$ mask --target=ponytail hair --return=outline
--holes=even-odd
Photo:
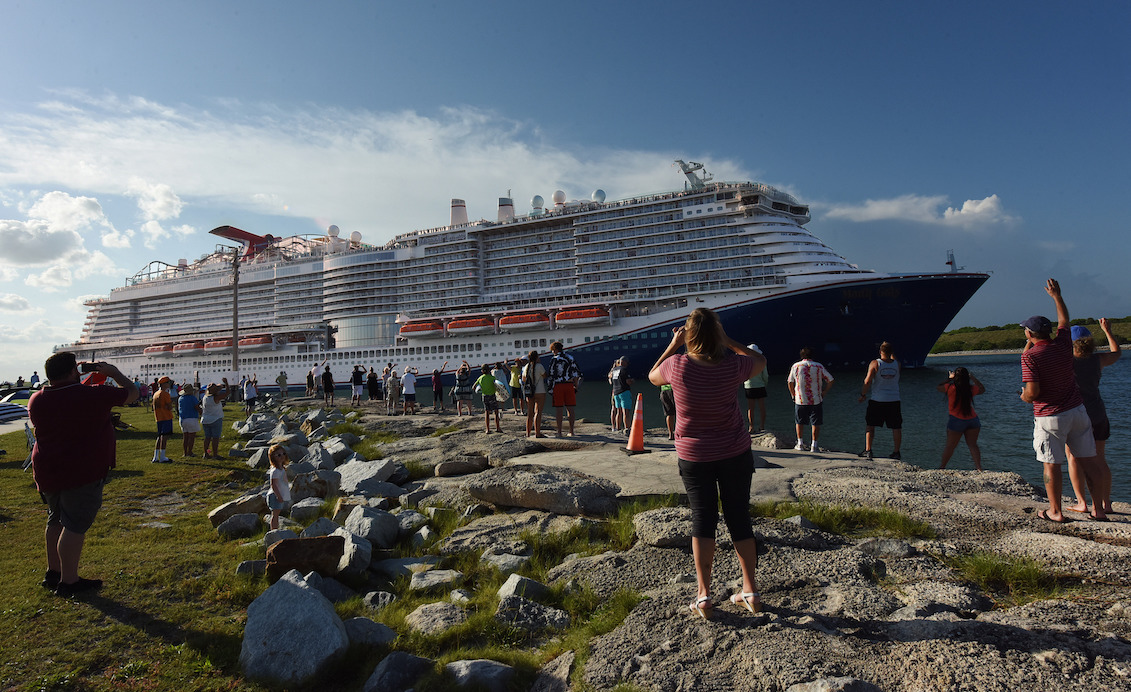
[[[969,416],[972,410],[972,402],[973,396],[969,372],[965,367],[956,367],[954,373],[953,384],[955,388],[956,392],[955,402],[958,410],[964,415]]]

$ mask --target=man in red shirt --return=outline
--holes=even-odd
[[[1069,315],[1057,281],[1049,278],[1044,289],[1052,297],[1057,310],[1058,326],[1054,336],[1050,320],[1042,316],[1033,316],[1021,323],[1027,340],[1021,357],[1023,389],[1020,394],[1022,400],[1033,405],[1034,424],[1034,447],[1038,461],[1042,462],[1049,509],[1037,512],[1040,518],[1059,523],[1066,521],[1062,513],[1062,480],[1061,465],[1067,461],[1066,447],[1070,447],[1081,463],[1090,491],[1099,480],[1094,463],[1096,453],[1091,424],[1075,379],[1072,342],[1069,330]],[[1094,516],[1097,520],[1107,520],[1099,508]]]
[[[119,386],[85,386],[80,383],[80,372],[74,353],[60,352],[47,359],[45,366],[48,385],[33,395],[28,402],[29,417],[37,435],[32,454],[33,473],[37,488],[48,507],[48,521],[45,534],[48,569],[41,585],[64,597],[101,587],[101,580],[79,578],[78,568],[85,537],[102,503],[102,490],[110,469],[115,466],[116,444],[111,416],[111,408],[132,403],[138,399],[138,388],[114,366],[107,363],[83,363],[83,371],[100,373],[114,380]]]

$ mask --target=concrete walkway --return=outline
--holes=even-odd
[[[649,453],[630,455],[625,453],[626,437],[611,435],[606,425],[583,423],[578,425],[576,438],[555,438],[552,431],[543,430],[550,436],[544,442],[551,451],[521,457],[510,462],[566,467],[615,482],[622,487],[622,496],[683,494],[674,445],[665,435],[645,435],[644,447]],[[756,471],[752,480],[751,501],[796,501],[791,488],[794,480],[809,472],[848,467],[883,467],[886,462],[879,460],[871,462],[843,452],[824,452],[814,453],[789,449],[762,449],[755,446]]]

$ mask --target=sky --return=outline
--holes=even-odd
[[[854,264],[884,272],[945,272],[946,250],[954,249],[959,267],[993,274],[949,327],[1015,323],[1032,314],[1054,312],[1043,281],[1058,278],[1072,317],[1131,316],[1131,228],[1122,208],[1131,185],[1131,5],[1124,3],[715,2],[701,5],[669,2],[232,2],[8,2],[4,3],[5,38],[0,47],[0,146],[0,381],[39,370],[53,347],[79,338],[89,297],[104,295],[154,260],[196,259],[217,247],[209,229],[230,224],[258,234],[320,233],[332,223],[377,245],[409,230],[447,225],[451,197],[464,198],[471,218],[495,218],[498,197],[511,193],[521,214],[535,194],[585,199],[598,187],[612,200],[683,187],[674,159],[701,161],[717,180],[756,180],[789,191],[812,209],[811,231]]]

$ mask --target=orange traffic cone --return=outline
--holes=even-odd
[[[627,445],[624,451],[630,455],[650,452],[651,450],[644,449],[643,440],[644,433],[643,410],[643,394],[638,394],[632,427]]]

